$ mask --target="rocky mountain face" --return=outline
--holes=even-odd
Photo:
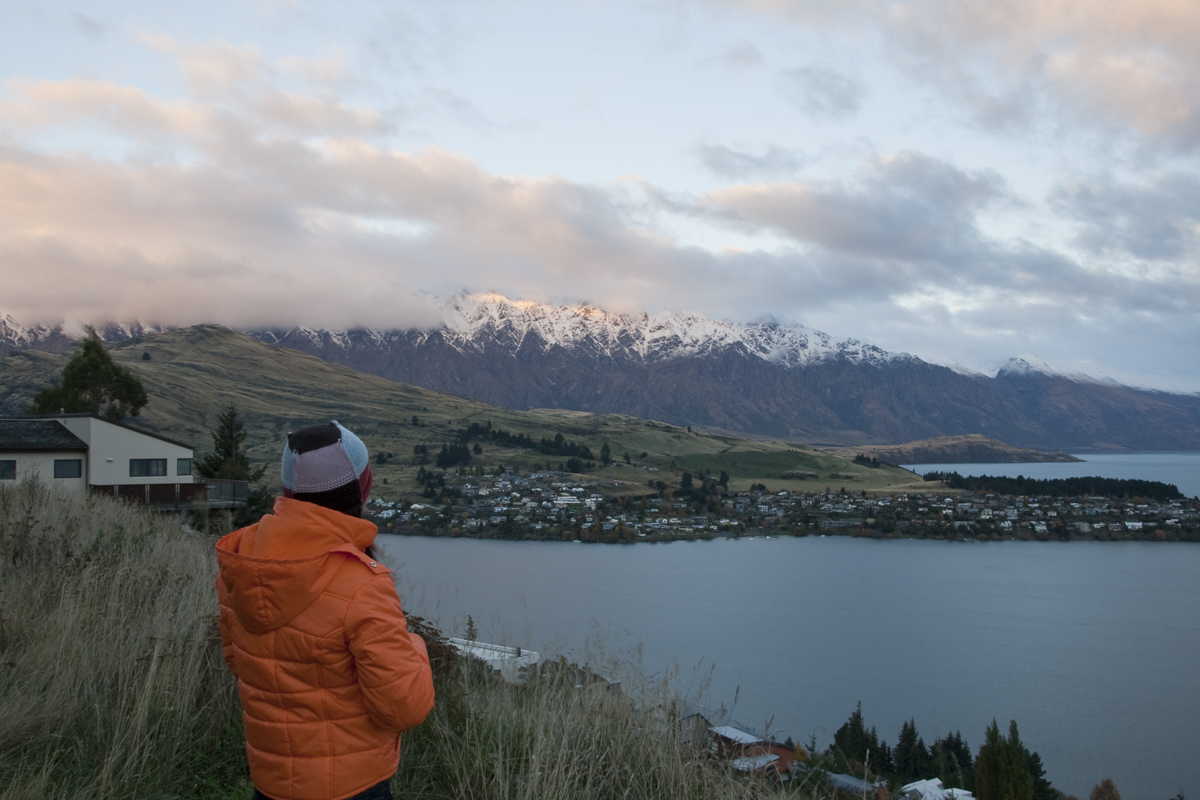
[[[315,355],[361,372],[510,408],[559,408],[630,415],[723,431],[825,444],[899,443],[939,436],[981,434],[1017,446],[1049,451],[1098,448],[1200,449],[1200,396],[1143,391],[1050,372],[1033,359],[1015,360],[994,378],[933,364],[853,340],[838,340],[800,325],[767,320],[741,324],[674,312],[624,315],[589,307],[554,306],[508,300],[500,295],[461,295],[442,302],[443,326],[429,330],[250,330],[257,339]],[[135,334],[130,328],[102,330],[103,337],[116,339]],[[42,332],[39,343],[56,344],[54,332]]]

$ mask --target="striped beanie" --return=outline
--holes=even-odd
[[[369,494],[372,480],[367,448],[359,437],[335,421],[329,423],[309,426],[288,434],[282,456],[281,475],[285,496],[304,500],[347,513],[358,515]]]

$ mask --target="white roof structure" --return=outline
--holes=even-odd
[[[945,788],[940,779],[935,778],[912,782],[901,787],[901,793],[912,800],[974,800],[972,793],[963,789],[953,788]]]
[[[712,732],[717,735],[734,742],[741,744],[752,744],[759,743],[761,739],[751,734],[728,725],[724,725],[711,728]]]
[[[506,680],[516,683],[521,681],[520,668],[536,665],[540,662],[540,654],[531,650],[457,638],[451,638],[447,641],[461,653],[477,658],[487,663]]]
[[[730,763],[736,770],[744,772],[750,772],[759,769],[780,759],[779,755],[771,753],[766,753],[753,756],[743,757],[733,759]]]

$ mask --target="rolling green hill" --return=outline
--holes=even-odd
[[[709,435],[668,424],[621,415],[555,410],[511,411],[370,376],[213,325],[202,325],[133,339],[111,349],[113,358],[140,376],[151,400],[140,416],[127,422],[204,450],[211,445],[209,433],[221,409],[230,401],[237,406],[246,425],[251,460],[268,465],[267,481],[277,485],[279,454],[286,431],[334,418],[363,437],[373,456],[384,455],[384,463],[375,462],[377,495],[394,496],[415,486],[414,445],[426,445],[432,455],[473,422],[540,440],[558,435],[587,445],[596,455],[608,442],[614,465],[590,472],[608,492],[648,491],[647,481],[677,482],[680,470],[728,472],[735,490],[760,481],[772,489],[822,489],[828,486],[871,491],[921,489],[923,483],[910,472],[894,468],[871,469],[801,445]],[[22,414],[39,388],[54,380],[70,356],[27,351],[0,358],[0,414]],[[523,448],[502,448],[482,441],[483,453],[474,456],[470,466],[494,467],[502,464],[521,470],[556,467],[562,459]]]

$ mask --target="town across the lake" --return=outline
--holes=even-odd
[[[520,473],[509,471],[487,477],[442,473],[428,481],[424,497],[396,500],[374,499],[368,512],[383,531],[397,534],[619,543],[709,539],[721,536],[834,534],[886,538],[927,538],[961,540],[1109,540],[1200,541],[1200,500],[1163,500],[1135,497],[1017,495],[972,491],[948,491],[939,482],[930,482],[930,491],[875,495],[834,486],[822,491],[770,491],[760,485],[748,491],[727,491],[705,475],[696,476],[694,485],[715,490],[632,492],[627,484],[557,472]]]

